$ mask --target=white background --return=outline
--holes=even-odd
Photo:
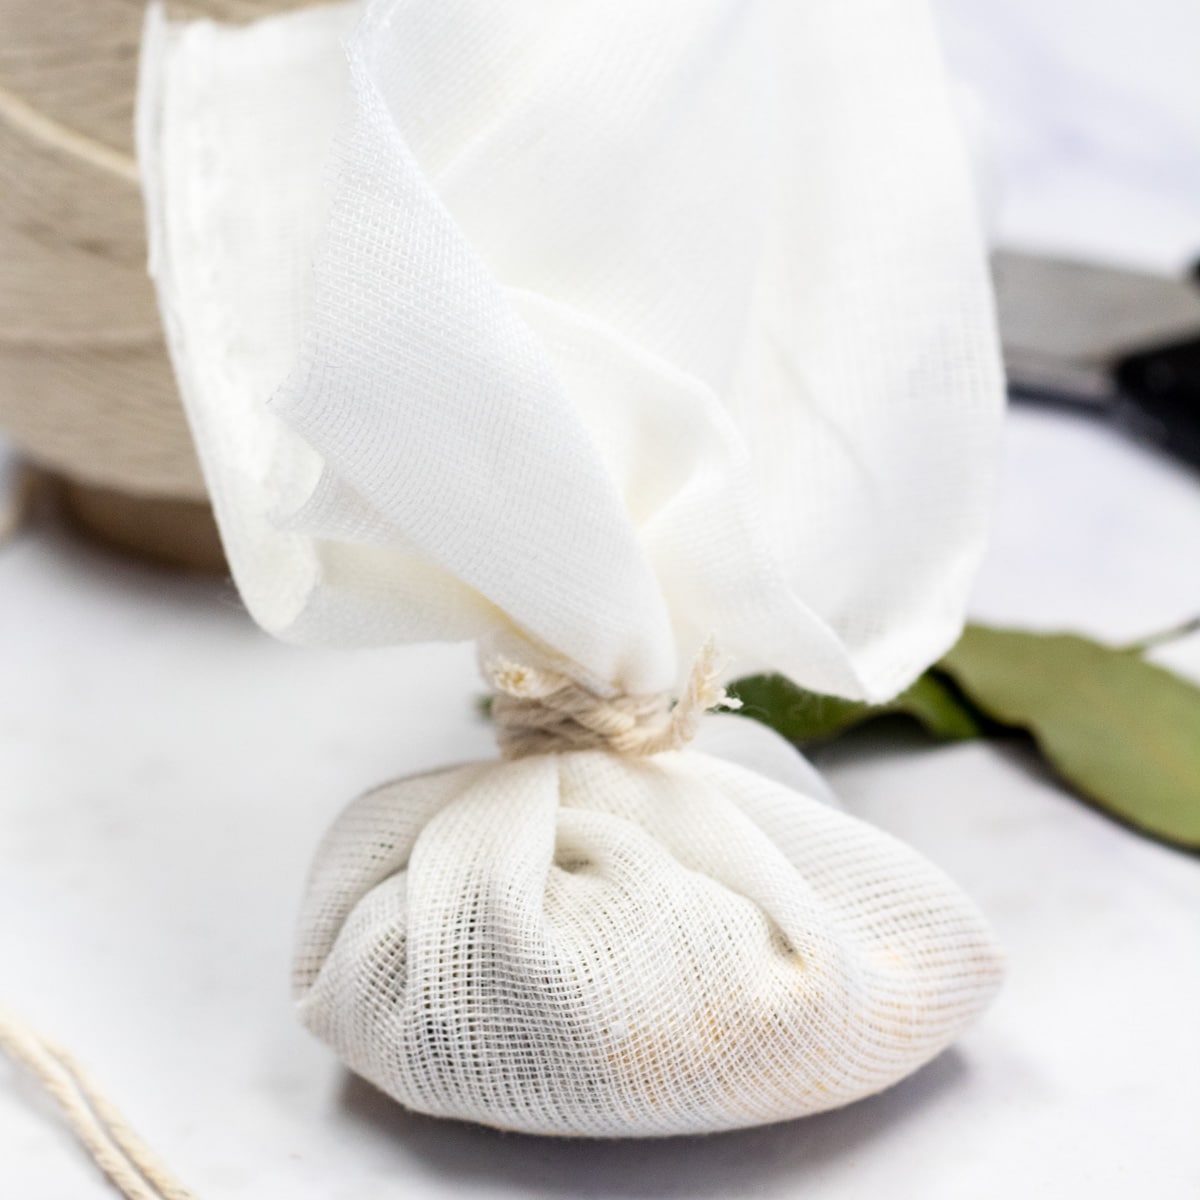
[[[850,810],[902,835],[959,879],[991,917],[1010,953],[1010,981],[995,1007],[957,1047],[892,1092],[836,1113],[763,1130],[667,1143],[588,1144],[523,1138],[409,1115],[350,1077],[294,1023],[286,993],[291,926],[308,859],[319,835],[344,800],[392,776],[492,753],[490,733],[472,709],[479,687],[468,648],[427,647],[352,655],[290,650],[251,629],[229,585],[158,572],[81,545],[43,521],[0,553],[0,995],[82,1056],[146,1136],[204,1200],[361,1200],[463,1196],[804,1198],[1197,1197],[1200,1179],[1200,860],[1143,840],[1066,795],[1020,746],[932,746],[915,733],[850,738],[818,759]],[[948,47],[958,71],[979,84],[973,122],[988,148],[987,201],[1000,239],[1175,269],[1200,247],[1200,10],[1185,1],[942,0]],[[1062,416],[1017,412],[1010,420],[993,546],[973,603],[978,618],[1130,639],[1200,612],[1200,478],[1100,427]],[[0,1197],[33,1200],[110,1194],[36,1092],[0,1063]],[[1165,655],[1200,679],[1200,639]]]

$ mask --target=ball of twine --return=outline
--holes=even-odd
[[[106,495],[203,503],[205,490],[163,342],[153,288],[147,276],[144,222],[133,143],[133,119],[144,0],[0,0],[0,325],[0,429],[32,461],[80,487],[100,489]],[[174,0],[167,7],[172,16],[244,21],[311,4],[314,0]]]

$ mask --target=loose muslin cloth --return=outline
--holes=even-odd
[[[148,18],[139,106],[139,139],[156,281],[174,362],[238,586],[259,623],[286,639],[333,646],[472,639],[505,703],[535,717],[542,746],[509,735],[505,757],[393,783],[351,804],[320,847],[302,915],[295,988],[303,1021],[366,1077],[414,1109],[535,1132],[599,1136],[695,1133],[777,1120],[833,1107],[887,1086],[937,1053],[986,1005],[1000,977],[998,953],[979,913],[932,864],[831,804],[808,771],[785,769],[772,735],[736,717],[714,717],[715,750],[662,748],[667,694],[715,703],[710,636],[740,671],[778,669],[809,689],[875,701],[892,696],[954,641],[982,546],[1002,394],[983,251],[925,5],[914,0],[376,0],[307,11],[240,28]],[[579,698],[586,738],[562,738],[539,706],[550,693]]]

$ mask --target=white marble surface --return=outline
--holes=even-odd
[[[964,111],[983,160],[986,199],[996,238],[1006,244],[1122,263],[1173,273],[1200,256],[1200,5],[1191,0],[934,0],[949,66],[959,82]]]
[[[350,1077],[293,1022],[287,995],[288,948],[297,896],[314,841],[344,799],[390,776],[490,752],[490,734],[471,709],[477,683],[465,648],[430,647],[346,656],[288,650],[253,631],[226,585],[198,582],[118,561],[40,525],[0,555],[0,994],[81,1053],[150,1139],[205,1200],[498,1197],[913,1197],[1190,1197],[1200,1194],[1200,1021],[1200,860],[1140,839],[1063,794],[1018,748],[928,746],[917,737],[858,738],[826,750],[821,762],[850,809],[907,838],[965,884],[993,919],[1011,955],[1011,979],[994,1009],[959,1045],[892,1092],[837,1113],[770,1129],[671,1143],[580,1144],[509,1136],[405,1114]],[[994,550],[980,583],[976,611],[995,620],[1080,626],[1121,639],[1175,622],[1200,603],[1200,558],[1182,552],[1200,530],[1200,483],[1183,472],[1099,429],[1061,417],[1019,414],[1012,420]],[[0,1064],[0,1196],[34,1200],[109,1194],[38,1097]],[[1200,638],[1173,651],[1175,661],[1200,676]]]
[[[902,735],[850,738],[820,759],[849,808],[908,839],[966,885],[993,919],[1012,957],[1009,983],[994,1009],[959,1045],[892,1092],[837,1113],[773,1128],[686,1142],[589,1144],[523,1138],[407,1115],[349,1076],[293,1022],[287,995],[288,948],[297,898],[313,843],[342,802],[381,779],[490,752],[490,735],[471,708],[477,686],[468,649],[431,647],[347,656],[287,650],[250,629],[229,586],[186,579],[115,560],[41,524],[0,555],[0,994],[82,1055],[141,1129],[204,1200],[355,1200],[519,1197],[857,1198],[1142,1197],[1181,1200],[1200,1194],[1200,860],[1140,839],[1062,793],[1017,747],[935,747]],[[1200,11],[1191,1],[943,0],[950,59],[974,80],[993,158],[995,226],[1007,242],[1076,250],[1169,270],[1200,249],[1199,110],[1194,66]],[[974,600],[979,617],[1041,627],[1072,626],[1121,640],[1170,625],[1200,610],[1200,481],[1158,456],[1068,417],[1017,412],[1011,421],[993,548]],[[36,1093],[0,1062],[0,1198],[101,1200],[110,1194]],[[1200,679],[1200,638],[1167,655]]]
[[[857,738],[823,752],[822,763],[850,809],[911,841],[963,883],[992,917],[1013,961],[1007,989],[977,1030],[907,1083],[851,1109],[771,1129],[663,1144],[588,1145],[507,1136],[405,1114],[350,1077],[294,1023],[287,999],[288,946],[295,904],[314,841],[344,799],[390,776],[490,751],[490,734],[473,713],[473,659],[465,648],[428,647],[347,656],[288,650],[248,627],[229,588],[122,563],[42,525],[0,555],[0,990],[81,1054],[203,1198],[321,1200],[620,1196],[900,1198],[1145,1195],[1170,1200],[1200,1193],[1200,1021],[1200,860],[1144,841],[1066,796],[1020,750],[973,744],[939,749],[915,738]],[[1103,431],[1060,416],[1014,416],[993,552],[979,585],[977,612],[996,621],[1080,626],[1120,639],[1175,622],[1199,606],[1200,558],[1183,552],[1200,528],[1200,484],[1191,476]],[[0,1066],[0,1195],[30,1199],[108,1195],[36,1094]],[[1176,663],[1200,676],[1200,639],[1172,651]]]

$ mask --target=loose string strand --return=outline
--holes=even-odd
[[[0,1049],[30,1074],[58,1106],[73,1132],[100,1168],[126,1200],[195,1200],[194,1194],[181,1184],[135,1131],[82,1065],[60,1046],[48,1039],[11,1011],[0,1009]]]

